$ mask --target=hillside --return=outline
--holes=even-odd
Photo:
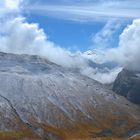
[[[140,108],[126,100],[124,97],[117,95],[103,85],[94,80],[80,74],[74,69],[68,69],[57,65],[37,56],[20,55],[0,53],[0,114],[0,140],[17,140],[25,138],[33,139],[56,140],[66,140],[91,139],[99,137],[125,137],[135,134],[135,132],[139,132],[140,116]]]

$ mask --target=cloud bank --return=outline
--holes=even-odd
[[[140,19],[138,19],[133,21],[132,25],[128,26],[121,35],[120,38],[120,47],[121,45],[120,51],[121,51],[123,56],[124,56],[122,63],[126,67],[130,69],[139,70],[140,70]]]
[[[121,35],[120,34],[120,39],[119,46],[120,47],[109,50],[107,55],[111,57],[107,59],[112,59],[112,60],[117,62],[123,66],[124,67],[131,70],[136,70],[140,71],[140,19],[135,19],[132,24],[125,28]]]
[[[98,68],[99,66],[98,65],[94,66],[89,66],[89,61],[95,62],[93,61],[95,61],[92,55],[90,58],[87,53],[84,54],[80,52],[75,53],[71,53],[70,51],[64,49],[52,42],[48,40],[47,36],[44,32],[43,29],[40,29],[38,24],[33,23],[29,24],[24,17],[17,17],[6,21],[5,22],[2,29],[0,29],[0,51],[5,52],[19,54],[29,54],[38,55],[49,60],[50,61],[55,63],[64,67],[74,68],[79,69],[80,72],[85,75],[89,77],[99,81],[103,83],[109,83],[113,81],[117,74],[116,71],[120,70],[118,69],[107,69],[106,67]]]
[[[33,24],[29,24],[23,17],[17,17],[19,18],[15,18],[12,20],[5,22],[5,24],[1,30],[0,42],[0,51],[12,53],[21,54],[29,54],[38,55],[46,58],[50,60],[51,61],[63,66],[70,67],[76,67],[78,64],[79,66],[84,64],[84,59],[81,58],[75,55],[75,56],[67,50],[63,49],[47,39],[47,37],[43,30],[39,28],[38,24],[32,23]]]

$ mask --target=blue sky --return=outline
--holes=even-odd
[[[57,19],[49,17],[37,16],[38,15],[33,15],[27,19],[30,22],[39,22],[40,27],[43,28],[47,35],[48,35],[49,39],[62,47],[66,47],[66,48],[71,50],[72,51],[78,50],[85,51],[91,47],[92,43],[92,35],[100,30],[102,27],[103,29],[104,23],[97,22],[89,23],[88,22],[86,23],[70,21],[65,20],[61,19]]]
[[[93,15],[92,14],[92,10],[96,9],[95,10],[100,12],[100,9],[103,8],[108,10],[112,6],[116,8],[116,10],[118,6],[118,12],[121,5],[120,1],[114,1],[106,0],[106,4],[104,0],[71,0],[73,1],[65,0],[39,0],[37,1],[33,0],[29,2],[26,9],[25,5],[25,9],[28,11],[27,14],[24,13],[30,23],[34,22],[39,24],[40,27],[43,28],[49,39],[62,47],[66,48],[72,51],[80,50],[81,51],[85,51],[97,47],[116,47],[118,46],[119,38],[120,35],[123,30],[127,25],[127,24],[132,22],[133,17],[130,14],[130,17],[126,15],[121,13],[116,16],[116,11],[113,11],[115,14],[110,15],[101,13],[97,14],[97,16],[94,12]],[[110,26],[115,26],[119,23],[120,24],[118,28],[114,29],[110,35],[105,35],[101,38],[107,38],[99,41],[104,43],[98,43],[94,41],[93,40],[94,36],[102,31],[106,25],[106,24],[113,19],[113,25]],[[125,0],[123,4],[122,2],[122,6],[129,9],[129,4],[127,8],[125,7],[125,3],[129,3],[131,1]],[[113,29],[106,29],[111,31]],[[91,12],[91,13],[87,13],[86,11]],[[84,8],[84,11],[80,11],[81,9],[83,10]],[[79,8],[78,12],[76,10]],[[109,28],[113,28],[115,27],[111,27]]]

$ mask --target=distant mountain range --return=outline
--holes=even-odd
[[[37,56],[23,55],[0,53],[0,140],[42,140],[84,140],[93,139],[99,137],[106,137],[107,140],[111,137],[124,138],[130,137],[140,132],[140,107],[130,102],[140,102],[133,96],[138,94],[132,92],[139,90],[139,73],[130,75],[133,85],[129,82],[129,75],[125,69],[120,73],[113,86],[113,90],[118,93],[127,97],[130,101],[127,100],[126,98],[115,93],[102,84],[94,80],[82,75],[73,69],[70,69],[62,67]],[[132,88],[130,91],[130,84]],[[125,80],[124,86],[122,85]]]

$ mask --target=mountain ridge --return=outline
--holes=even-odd
[[[4,101],[0,105],[0,111],[4,118],[0,117],[1,122],[0,129],[2,131],[19,131],[20,137],[29,138],[33,138],[37,136],[38,139],[62,140],[75,139],[82,139],[98,137],[106,137],[110,136],[115,137],[127,137],[129,131],[131,131],[140,124],[140,109],[135,105],[126,100],[125,98],[115,94],[115,93],[105,87],[105,86],[94,80],[82,75],[75,70],[61,67],[44,59],[37,56],[21,55],[14,54],[0,53],[0,95],[0,99]],[[5,121],[9,119],[12,124],[10,125]],[[7,107],[6,103],[10,103],[12,105]],[[20,125],[16,124],[17,120],[20,122]],[[3,110],[6,110],[4,114]],[[22,130],[24,133],[21,134]],[[13,116],[10,114],[14,114]],[[27,132],[31,132],[28,134]]]

